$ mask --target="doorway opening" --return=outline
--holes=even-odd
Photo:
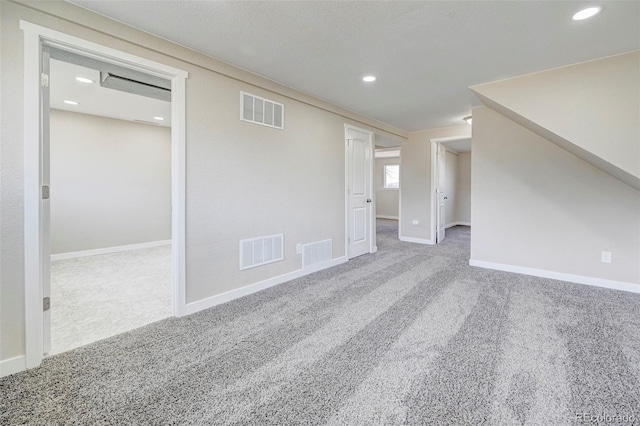
[[[57,190],[49,180],[51,167],[49,134],[50,120],[49,108],[50,80],[49,58],[52,51],[82,58],[87,61],[98,61],[109,67],[149,76],[166,81],[169,87],[171,127],[170,132],[170,210],[171,308],[171,315],[180,316],[186,312],[185,269],[185,83],[188,74],[184,71],[26,22],[21,20],[20,27],[24,33],[24,54],[25,58],[24,91],[25,116],[24,131],[25,168],[24,206],[25,246],[25,316],[26,368],[37,367],[51,348],[51,307],[57,303],[55,295],[51,291],[51,250],[52,246],[51,215],[52,199],[56,197]],[[103,195],[102,189],[87,185],[81,195],[89,206],[98,204],[89,202]],[[99,296],[95,309],[105,309]],[[73,105],[75,100],[66,98],[66,105]],[[109,84],[119,84],[113,80]],[[101,78],[101,82],[109,78]]]
[[[471,138],[467,136],[461,137],[440,138],[431,140],[432,177],[431,200],[431,216],[432,220],[431,226],[435,237],[434,242],[438,244],[444,241],[447,229],[454,226],[471,226]]]
[[[385,148],[377,145],[375,151],[375,167],[374,171],[375,191],[375,210],[376,234],[382,233],[395,239],[399,239],[400,201],[400,147]]]
[[[376,233],[385,234],[389,238],[400,240],[401,200],[402,187],[401,182],[401,148],[402,140],[383,134],[376,133],[375,138],[374,182],[375,194],[375,225]]]
[[[118,69],[101,61],[43,46],[43,69],[47,66],[48,55],[49,105],[43,104],[44,116],[49,118],[49,135],[44,137],[43,152],[49,152],[49,162],[42,168],[49,173],[50,235],[50,289],[51,343],[45,342],[45,354],[54,355],[172,316],[171,260],[171,97],[169,80]]]

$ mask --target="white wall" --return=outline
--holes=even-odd
[[[464,152],[457,155],[457,173],[456,202],[456,222],[460,223],[471,224],[471,164],[472,152]]]
[[[445,201],[445,226],[451,225],[457,222],[457,189],[458,181],[457,183],[458,171],[458,154],[445,150],[444,149],[445,159],[445,180],[443,190],[447,199]]]
[[[472,202],[472,225],[471,260],[544,270],[621,282],[640,284],[640,192],[487,107],[473,109]],[[612,251],[612,264],[601,263],[601,251]]]
[[[0,2],[1,33],[0,44],[2,59],[0,64],[2,124],[0,128],[1,218],[0,361],[24,354],[25,336],[24,320],[23,127],[23,32],[18,28],[21,19],[189,72],[186,85],[186,302],[194,302],[301,269],[301,257],[295,254],[296,244],[332,238],[334,258],[344,257],[345,229],[345,154],[344,123],[405,138],[407,132],[345,110],[258,76],[124,25],[65,2],[31,2],[28,7],[14,2]],[[249,270],[238,271],[238,243],[241,239],[275,234],[285,233],[285,260]],[[285,130],[278,130],[239,121],[239,106],[241,90],[285,104]]]
[[[171,239],[171,143],[170,128],[58,110],[51,110],[51,254],[64,253]]]
[[[430,140],[434,138],[453,137],[467,138],[471,136],[471,126],[465,124],[458,126],[410,133],[408,141],[401,146],[401,169],[400,167],[402,189],[401,206],[401,227],[400,236],[423,242],[434,242],[434,230],[431,226],[431,210],[432,206],[431,191],[431,145]],[[419,225],[413,225],[412,220],[417,220]]]
[[[396,158],[375,158],[375,165],[374,176],[376,195],[376,217],[397,218],[399,217],[399,189],[384,189],[384,165],[400,165],[400,157]]]

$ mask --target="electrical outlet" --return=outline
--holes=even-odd
[[[601,262],[606,263],[611,263],[612,261],[612,253],[608,251],[602,251],[601,258]]]
[[[302,254],[302,244],[298,243],[297,245],[296,243],[296,254],[298,255]]]
[[[412,220],[412,225],[416,226],[417,225],[419,224],[419,221],[417,220]]]

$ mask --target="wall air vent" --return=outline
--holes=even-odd
[[[245,92],[240,92],[240,120],[269,127],[280,129],[284,129],[284,105],[280,103],[253,95]]]
[[[303,268],[332,259],[332,240],[330,239],[302,245],[302,264]]]
[[[240,253],[239,257],[240,261],[240,270],[247,269],[282,260],[284,259],[283,238],[283,234],[277,234],[263,237],[241,240],[239,245]]]

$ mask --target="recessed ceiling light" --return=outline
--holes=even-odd
[[[83,83],[89,84],[94,83],[94,81],[88,78],[84,77],[75,77],[76,81]]]
[[[363,81],[366,82],[373,82],[377,80],[377,77],[372,75],[368,75],[368,76],[363,77]]]
[[[472,116],[466,116],[468,117],[464,117],[463,119],[468,125],[472,125]]]
[[[65,105],[66,104],[73,105],[79,105],[79,102],[74,101],[70,100],[64,100]]]
[[[594,16],[600,12],[602,8],[598,7],[588,7],[574,14],[572,18],[574,20],[582,20],[590,18]]]
[[[164,121],[164,118],[159,116],[156,116],[152,118],[155,120],[162,121]]]

